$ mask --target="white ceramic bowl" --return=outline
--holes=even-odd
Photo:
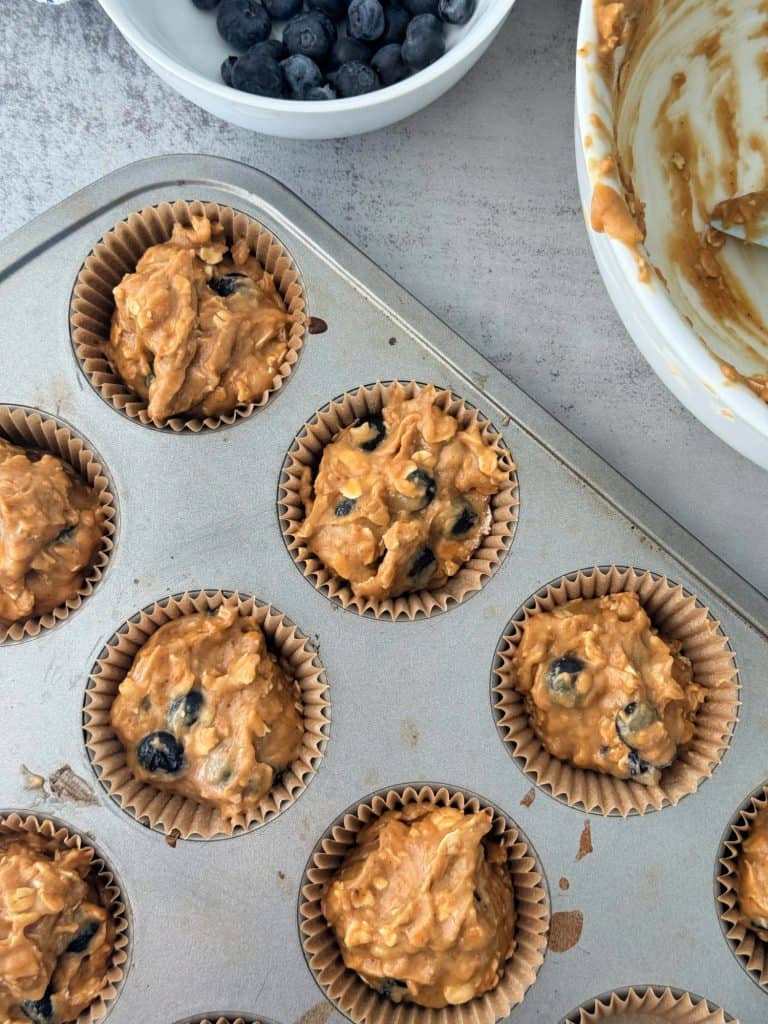
[[[575,127],[579,185],[589,236],[598,266],[609,295],[633,340],[664,383],[693,414],[729,445],[762,467],[768,470],[768,407],[746,385],[733,383],[725,378],[718,361],[702,343],[680,314],[663,285],[652,274],[649,283],[640,283],[635,256],[625,245],[591,229],[589,214],[596,176],[594,148],[587,153],[584,140],[590,136],[593,143],[599,133],[590,119],[592,115],[606,119],[605,98],[590,71],[589,55],[594,53],[597,44],[593,0],[582,0],[578,41],[579,53],[587,55],[577,57]],[[647,205],[653,197],[642,196]],[[734,355],[733,362],[738,365],[738,356]]]
[[[291,138],[318,139],[355,135],[385,127],[420,110],[451,88],[478,60],[494,40],[516,0],[479,0],[473,19],[464,27],[447,27],[448,52],[430,67],[391,87],[359,97],[329,101],[305,102],[272,99],[239,92],[221,83],[219,67],[231,50],[216,32],[215,15],[197,10],[189,0],[99,0],[106,13],[140,56],[165,81],[191,101],[227,121],[258,132]]]

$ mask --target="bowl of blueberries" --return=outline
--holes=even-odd
[[[177,91],[198,105],[233,124],[264,133],[293,138],[332,138],[353,135],[385,127],[421,109],[452,87],[486,51],[509,14],[515,0],[162,0],[100,0],[102,7],[145,62]]]

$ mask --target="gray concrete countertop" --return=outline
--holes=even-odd
[[[768,511],[768,475],[725,446],[693,418],[662,385],[631,342],[606,295],[589,248],[578,197],[573,152],[573,70],[578,0],[520,0],[490,52],[452,92],[423,112],[388,130],[355,139],[306,143],[260,137],[224,123],[183,100],[144,66],[93,0],[76,0],[59,8],[24,0],[3,0],[0,21],[0,167],[1,233],[9,232],[88,182],[129,161],[161,153],[204,152],[244,161],[282,180],[539,402],[761,590],[768,593],[768,560],[764,557]]]

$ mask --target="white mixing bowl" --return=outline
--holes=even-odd
[[[603,84],[591,70],[598,42],[592,0],[582,0],[578,43],[575,126],[579,184],[590,240],[602,278],[618,312],[635,343],[665,384],[693,414],[729,445],[762,467],[768,469],[768,406],[744,384],[730,381],[723,374],[720,363],[703,344],[679,312],[663,284],[652,274],[647,284],[640,281],[635,255],[622,243],[590,229],[590,211],[594,186],[599,177],[600,144],[607,145],[592,117],[597,117],[605,123],[609,104]],[[729,359],[738,367],[741,358],[735,350]],[[654,196],[640,195],[649,208]]]
[[[362,96],[329,101],[307,102],[271,99],[237,91],[221,83],[219,68],[231,49],[217,34],[214,15],[197,10],[189,0],[98,0],[107,14],[138,54],[165,81],[191,101],[227,121],[258,132],[290,138],[321,139],[355,135],[385,127],[420,110],[451,88],[487,50],[513,7],[515,0],[478,0],[476,12],[466,27],[447,27],[448,52],[430,67],[391,87]]]

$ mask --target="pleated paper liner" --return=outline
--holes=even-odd
[[[570,1014],[563,1020],[562,1024],[597,1024],[603,1020],[617,1024],[730,1024],[739,1024],[734,1018],[707,1000],[691,993],[664,987],[648,986],[638,986],[607,993],[592,1000]]]
[[[176,1024],[272,1024],[265,1019],[245,1014],[226,1014],[222,1015],[215,1013],[209,1013],[203,1016],[197,1015],[176,1022]]]
[[[414,398],[426,385],[413,381],[386,381],[359,387],[338,397],[319,410],[299,432],[283,464],[279,489],[279,512],[281,528],[287,548],[302,573],[320,592],[342,607],[370,617],[413,620],[442,612],[480,590],[499,567],[512,544],[518,520],[518,486],[515,464],[498,431],[478,410],[448,390],[438,389],[438,408],[455,416],[462,430],[479,422],[484,440],[496,451],[507,476],[499,492],[490,501],[490,520],[478,546],[459,572],[440,587],[424,589],[394,598],[380,599],[356,596],[347,582],[325,566],[296,534],[306,516],[302,496],[302,470],[309,466],[314,481],[326,445],[342,430],[364,415],[379,413],[396,388],[402,387],[407,398]]]
[[[16,445],[52,454],[70,465],[97,494],[102,511],[102,537],[92,565],[88,568],[78,589],[66,602],[47,613],[5,626],[0,623],[0,645],[36,636],[68,618],[93,592],[106,570],[115,543],[117,524],[117,505],[112,482],[102,461],[90,444],[72,428],[55,417],[24,406],[0,405],[0,437]]]
[[[323,666],[307,638],[279,611],[253,597],[225,591],[203,590],[173,595],[143,609],[122,625],[103,648],[91,673],[85,695],[83,718],[86,746],[94,771],[110,797],[125,811],[141,823],[174,838],[208,839],[232,836],[259,827],[276,816],[297,799],[314,776],[326,746],[330,724],[328,690]],[[222,605],[237,607],[240,616],[252,617],[263,630],[270,648],[299,687],[304,725],[304,737],[301,752],[261,802],[254,813],[227,820],[213,807],[160,789],[137,779],[128,766],[125,749],[111,726],[109,709],[138,651],[159,627],[184,615],[216,609]]]
[[[541,866],[525,835],[493,805],[472,793],[451,787],[414,784],[381,791],[343,813],[318,842],[305,871],[299,898],[300,934],[305,957],[317,983],[334,1006],[356,1024],[466,1024],[493,1024],[522,1002],[528,988],[534,983],[545,956],[550,912],[548,892]],[[453,807],[470,813],[491,810],[493,827],[487,839],[504,847],[508,853],[508,866],[515,894],[516,926],[514,951],[496,988],[462,1005],[431,1010],[408,1002],[396,1004],[366,984],[356,972],[346,967],[334,934],[322,914],[321,899],[363,827],[382,814],[413,803]]]
[[[252,414],[255,409],[263,407],[282,389],[296,366],[304,343],[307,326],[305,291],[297,268],[289,252],[266,228],[241,212],[215,203],[179,201],[144,208],[132,214],[103,236],[85,260],[74,285],[70,308],[70,331],[75,355],[85,375],[97,392],[120,413],[144,425],[176,432],[215,429],[224,424],[229,425]],[[165,420],[151,419],[146,402],[134,393],[116,372],[106,354],[114,305],[113,290],[127,273],[132,273],[144,252],[153,245],[169,241],[176,222],[189,226],[193,216],[206,215],[211,221],[223,224],[228,244],[246,237],[252,252],[273,279],[291,318],[286,356],[270,388],[251,403],[239,405],[229,414],[208,417],[175,416]]]
[[[0,835],[29,833],[42,836],[53,847],[84,849],[91,852],[92,878],[101,896],[102,905],[108,910],[115,924],[115,942],[102,990],[97,998],[81,1013],[73,1024],[95,1024],[107,1015],[119,993],[128,970],[129,964],[130,933],[127,906],[118,881],[112,869],[87,838],[55,819],[41,818],[25,811],[14,811],[0,814]]]
[[[658,574],[627,567],[608,566],[591,568],[564,576],[539,590],[515,613],[497,648],[492,677],[492,696],[498,729],[511,754],[531,780],[568,805],[607,815],[641,814],[675,804],[694,791],[712,774],[727,748],[738,716],[739,702],[738,676],[730,643],[707,608],[681,586]],[[692,661],[694,681],[707,689],[705,699],[694,719],[695,734],[690,742],[679,749],[675,762],[663,771],[659,783],[651,786],[574,766],[551,756],[532,728],[524,700],[516,688],[513,658],[527,621],[541,611],[549,611],[576,598],[593,598],[626,591],[635,592],[661,637],[681,641],[682,653]]]
[[[768,932],[752,926],[740,910],[737,887],[737,872],[744,839],[748,836],[757,815],[768,807],[768,785],[763,785],[749,796],[739,809],[726,832],[719,852],[717,886],[717,906],[723,932],[730,948],[743,968],[755,982],[768,992]]]

